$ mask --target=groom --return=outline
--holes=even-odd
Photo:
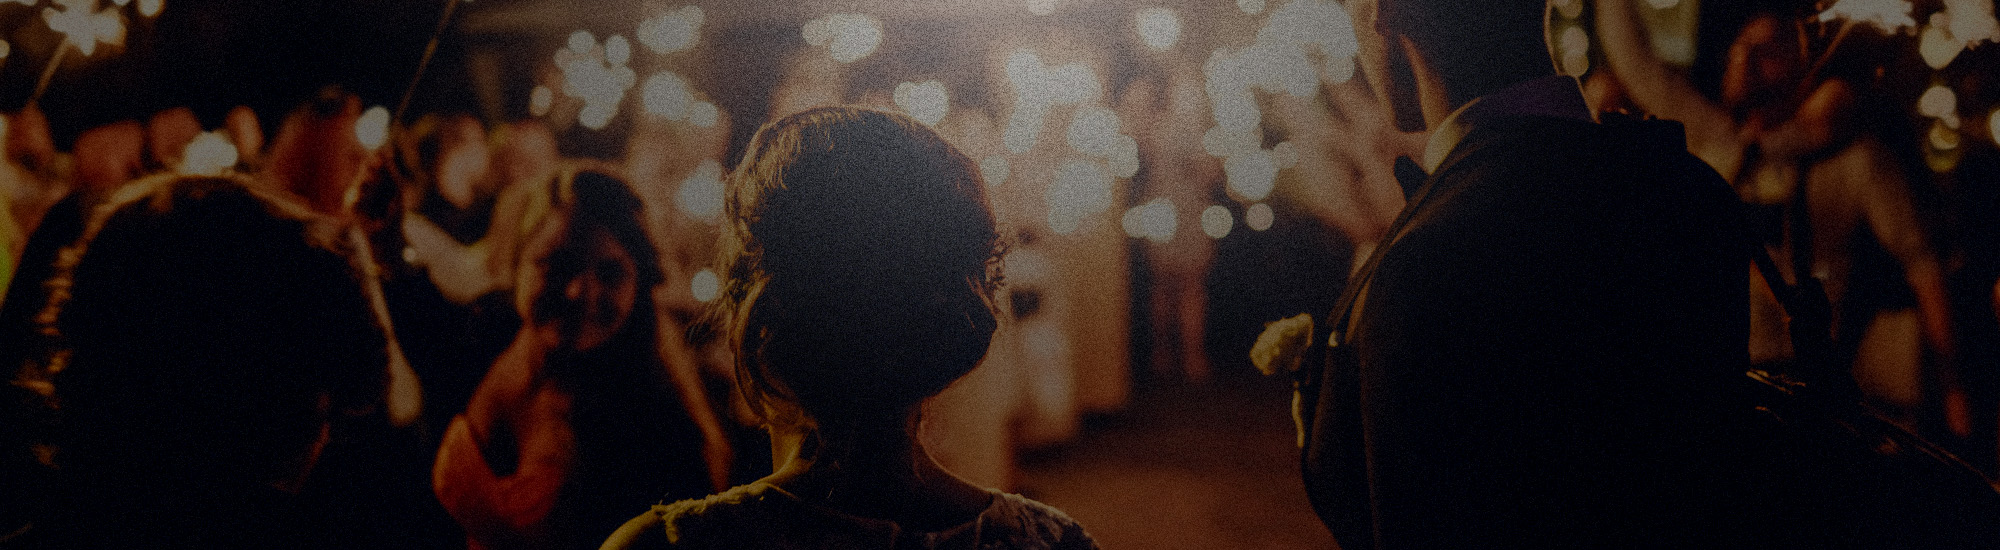
[[[1598,123],[1571,77],[1558,74],[1544,39],[1545,4],[1534,0],[1350,0],[1368,80],[1406,129],[1432,132],[1420,165],[1428,175],[1330,317],[1325,361],[1302,372],[1300,413],[1305,435],[1304,476],[1313,506],[1344,548],[1672,547],[1695,548],[1766,546],[1746,525],[1761,507],[1724,436],[1727,396],[1747,367],[1747,267],[1734,193],[1718,175],[1686,151],[1678,123],[1628,121]]]

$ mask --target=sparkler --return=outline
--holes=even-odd
[[[28,104],[35,104],[47,90],[57,69],[66,58],[68,50],[73,47],[86,57],[93,55],[99,42],[114,45],[122,44],[124,33],[123,21],[114,9],[96,11],[96,0],[56,0],[55,4],[62,8],[45,7],[42,13],[44,21],[50,29],[63,36],[28,100]]]
[[[438,22],[433,32],[430,36],[409,84],[405,89],[393,114],[392,122],[403,120],[418,85],[421,81],[429,62],[434,55],[437,49],[443,34],[448,28],[457,6],[462,0],[445,0],[445,5]]]
[[[1905,0],[1839,0],[1817,16],[1821,23],[1842,20],[1842,25],[1825,50],[1808,72],[1805,81],[1812,81],[1854,29],[1862,23],[1872,24],[1886,34],[1894,34],[1918,26],[1911,14],[1914,5]]]

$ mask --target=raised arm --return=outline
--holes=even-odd
[[[1690,151],[1725,176],[1736,174],[1742,161],[1743,142],[1736,124],[1727,111],[1697,91],[1686,78],[1654,55],[1632,0],[1595,0],[1597,35],[1612,73],[1622,82],[1633,102],[1646,111],[1661,118],[1680,121],[1686,127]]]

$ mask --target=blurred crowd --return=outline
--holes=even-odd
[[[162,540],[185,546],[470,547],[593,547],[633,514],[656,502],[700,497],[771,473],[767,439],[734,385],[730,358],[713,336],[689,332],[716,291],[712,261],[720,199],[692,187],[719,181],[732,138],[731,118],[635,125],[619,163],[562,155],[563,115],[499,121],[454,112],[398,118],[331,87],[284,113],[238,108],[210,121],[185,108],[95,127],[59,144],[36,104],[0,115],[0,245],[0,365],[7,369],[0,457],[0,491],[0,547],[89,547]],[[1083,413],[1118,410],[1140,363],[1157,379],[1204,380],[1242,361],[1232,335],[1282,315],[1222,299],[1256,283],[1255,304],[1328,308],[1337,288],[1296,289],[1269,257],[1231,275],[1229,228],[1270,229],[1273,206],[1327,238],[1341,260],[1365,259],[1399,212],[1426,135],[1398,131],[1366,83],[1316,74],[1311,94],[1239,91],[1257,105],[1248,132],[1223,132],[1213,63],[1143,48],[1111,49],[1087,33],[1056,29],[981,39],[978,84],[994,90],[986,108],[958,108],[931,125],[979,164],[1008,240],[1010,319],[997,333],[987,364],[941,396],[929,426],[941,461],[975,482],[1008,485],[1014,447],[1072,438]],[[1873,406],[1949,447],[1990,476],[2000,469],[2000,153],[1981,115],[1955,112],[2000,101],[2000,46],[1968,49],[1944,69],[1928,68],[1905,36],[1864,27],[1836,40],[1801,2],[1751,2],[1704,11],[1701,38],[1713,68],[1663,59],[1648,34],[1646,5],[1620,0],[1556,0],[1555,21],[1589,34],[1581,80],[1594,109],[1660,116],[1687,124],[1689,149],[1733,183],[1770,250],[1791,275],[1821,278],[1833,303],[1836,350]],[[898,90],[853,83],[853,69],[815,49],[782,59],[767,102],[771,116],[842,102],[906,111]],[[1780,366],[1794,360],[1777,302],[1753,284],[1752,360]],[[1023,84],[1016,72],[1059,74],[1073,64],[1089,75],[1079,100]],[[1936,85],[1955,91],[1950,123],[1911,108]],[[1147,228],[1145,205],[1166,204],[1166,229]],[[1035,127],[1025,142],[1014,140],[1016,123]],[[1031,103],[1040,119],[1013,121]]]

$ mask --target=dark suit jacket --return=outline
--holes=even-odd
[[[1517,117],[1475,126],[1418,191],[1374,258],[1350,283],[1351,307],[1333,312],[1335,345],[1301,388],[1309,421],[1303,467],[1313,505],[1344,548],[1705,547],[1730,535],[1736,484],[1715,433],[1747,365],[1748,280],[1738,202],[1726,182],[1685,150],[1678,123],[1595,124],[1556,118]]]

